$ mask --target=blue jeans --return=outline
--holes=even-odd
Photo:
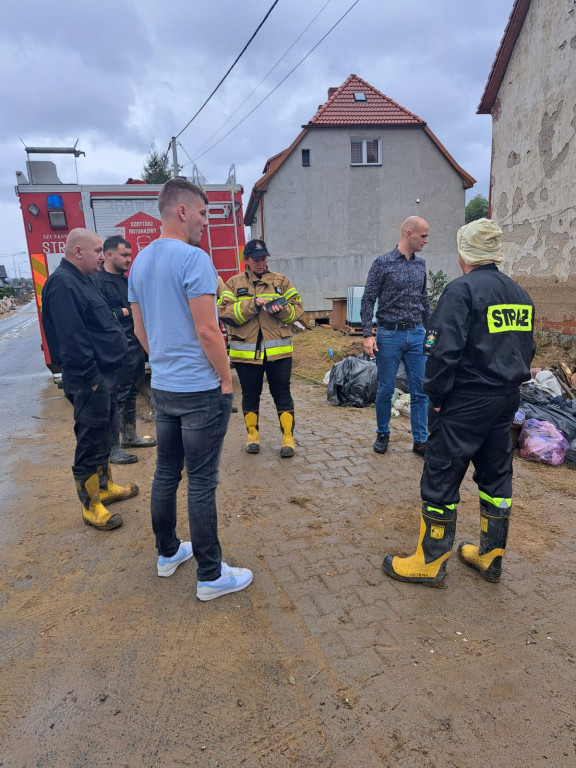
[[[191,393],[181,393],[152,389],[152,402],[155,409],[157,432],[157,463],[152,485],[151,500],[152,527],[156,537],[156,546],[160,555],[170,557],[178,551],[180,541],[176,534],[177,504],[177,491],[185,464],[188,478],[188,515],[193,551],[197,561],[197,579],[203,581],[215,580],[221,576],[221,551],[217,530],[216,490],[219,476],[219,464],[223,442],[232,408],[232,394],[224,396],[218,388],[210,391]]]
[[[390,330],[378,326],[376,338],[377,346],[376,359],[378,375],[378,386],[375,405],[376,409],[377,433],[390,434],[389,425],[392,401],[399,364],[403,362],[406,372],[410,395],[410,410],[411,426],[414,442],[427,442],[427,410],[428,398],[423,391],[423,382],[426,360],[423,350],[425,331],[424,326],[420,325],[408,331]]]

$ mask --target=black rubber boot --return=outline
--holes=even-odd
[[[138,462],[138,457],[134,454],[128,453],[121,448],[118,440],[111,446],[110,455],[110,461],[114,464],[130,464]]]
[[[499,582],[502,570],[502,559],[506,548],[511,510],[511,499],[500,499],[490,498],[481,493],[480,500],[480,543],[478,547],[467,542],[462,542],[458,548],[458,556],[461,562],[477,570],[484,579],[493,583]]]
[[[136,432],[136,415],[135,411],[130,411],[124,410],[119,416],[120,426],[120,430],[122,434],[121,448],[154,447],[157,444],[155,439],[150,436],[140,437]]]
[[[446,575],[446,564],[451,554],[455,536],[457,513],[456,505],[435,505],[424,501],[422,509],[419,540],[415,552],[412,556],[405,558],[389,555],[384,558],[382,569],[389,576],[400,581],[419,583],[429,586],[439,588],[445,588],[444,580]]]

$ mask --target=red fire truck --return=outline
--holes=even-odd
[[[130,242],[134,256],[153,240],[159,237],[161,224],[157,204],[158,195],[161,185],[153,185],[131,179],[121,185],[91,185],[61,183],[55,163],[51,161],[30,159],[31,155],[69,154],[77,158],[84,153],[74,147],[27,147],[26,174],[18,170],[16,192],[19,199],[24,223],[46,364],[54,372],[55,368],[51,363],[41,321],[42,289],[50,272],[58,266],[63,255],[67,234],[75,227],[84,227],[96,231],[104,240],[110,235],[120,235]],[[239,271],[245,242],[242,206],[243,188],[235,183],[234,173],[232,168],[227,183],[222,185],[200,184],[208,196],[208,222],[200,245],[211,257],[215,267],[225,281]]]

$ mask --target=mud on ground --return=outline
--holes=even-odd
[[[575,678],[576,471],[515,461],[514,510],[501,584],[488,584],[451,557],[446,591],[395,582],[381,574],[384,553],[411,554],[418,533],[420,458],[412,454],[408,419],[394,420],[389,451],[384,457],[373,453],[374,410],[331,407],[326,401],[324,388],[295,380],[297,456],[288,460],[279,459],[279,427],[269,396],[264,397],[261,420],[262,450],[256,457],[242,452],[245,435],[241,414],[233,414],[224,448],[218,497],[220,534],[225,560],[254,570],[254,582],[246,591],[203,604],[195,598],[195,560],[184,563],[170,579],[158,579],[148,513],[155,450],[141,448],[137,465],[116,468],[116,480],[139,482],[140,496],[115,505],[125,520],[122,528],[105,534],[83,526],[69,468],[73,451],[71,408],[56,388],[47,387],[35,437],[13,443],[19,458],[14,500],[2,514],[0,590],[0,765],[12,768],[236,767],[425,768],[572,768],[576,763]],[[475,486],[469,474],[462,488],[457,540],[477,540],[478,514]],[[179,497],[179,534],[187,537],[184,486]],[[154,424],[140,424],[141,432],[153,432]]]

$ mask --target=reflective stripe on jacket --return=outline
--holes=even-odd
[[[293,352],[290,324],[299,319],[304,313],[300,295],[287,277],[279,273],[267,271],[259,278],[246,267],[245,271],[229,279],[218,300],[218,316],[227,326],[229,337],[229,352],[231,360],[258,364],[262,364],[265,355],[269,360],[291,356]],[[255,302],[256,296],[271,301],[284,296],[287,303],[275,314],[257,308]]]

